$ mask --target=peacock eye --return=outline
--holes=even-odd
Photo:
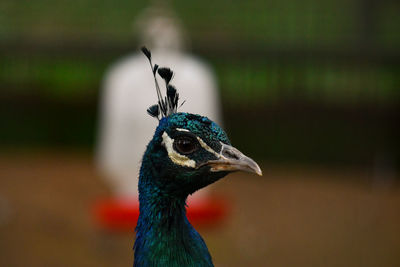
[[[178,138],[174,140],[174,149],[180,153],[183,154],[188,154],[192,153],[197,150],[198,146],[197,140],[194,139],[194,138],[186,136],[181,136],[183,137],[178,137]]]

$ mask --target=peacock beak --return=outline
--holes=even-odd
[[[233,147],[226,144],[222,144],[221,153],[217,154],[219,158],[216,160],[210,160],[203,165],[207,165],[211,167],[211,171],[215,172],[224,171],[242,171],[254,173],[259,174],[257,175],[262,176],[262,172],[260,168],[256,162],[250,158],[246,156],[241,152],[237,149]]]

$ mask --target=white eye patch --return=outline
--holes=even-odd
[[[194,160],[189,159],[187,156],[179,154],[177,151],[175,151],[173,147],[174,139],[170,138],[166,132],[164,132],[162,136],[163,139],[162,144],[166,148],[169,158],[176,164],[187,167],[195,168],[196,164]]]
[[[191,132],[189,130],[181,128],[176,128],[177,131],[184,132]]]
[[[207,151],[213,154],[218,157],[221,156],[216,152],[204,142],[201,138],[197,137],[197,139],[202,147]]]
[[[181,166],[189,167],[194,168],[196,167],[196,162],[186,156],[181,154],[174,150],[173,145],[174,141],[165,131],[162,136],[163,140],[162,145],[166,148],[168,155],[172,162]],[[201,147],[207,151],[213,154],[217,157],[219,158],[220,154],[216,152],[204,142],[201,138],[197,137],[196,137]],[[175,130],[179,131],[184,132],[190,132],[189,130],[185,129],[178,128]]]

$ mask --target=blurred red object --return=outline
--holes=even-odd
[[[139,203],[137,199],[117,198],[110,198],[108,199],[98,200],[93,207],[93,213],[95,221],[103,228],[108,230],[122,232],[129,231],[133,231],[136,225],[139,214]],[[217,197],[208,197],[205,199],[188,202],[187,215],[190,222],[196,226],[204,226],[209,227],[217,225],[223,221],[227,216],[230,210],[230,206],[227,200],[221,197]]]

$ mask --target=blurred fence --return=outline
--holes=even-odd
[[[208,60],[216,71],[220,84],[227,129],[234,143],[270,160],[289,161],[366,164],[373,166],[378,158],[387,158],[391,164],[399,166],[400,50],[400,36],[398,32],[400,24],[400,4],[396,1],[346,0],[268,1],[217,1],[211,5],[179,0],[170,2],[183,22],[192,41],[190,50]],[[0,135],[0,145],[5,148],[41,146],[92,146],[95,140],[98,95],[102,76],[107,67],[119,57],[135,50],[140,44],[131,34],[131,25],[137,13],[147,5],[145,1],[121,1],[117,2],[84,0],[72,5],[67,1],[48,2],[44,0],[33,1],[3,1],[0,10],[4,15],[0,19],[0,117],[2,124]]]

